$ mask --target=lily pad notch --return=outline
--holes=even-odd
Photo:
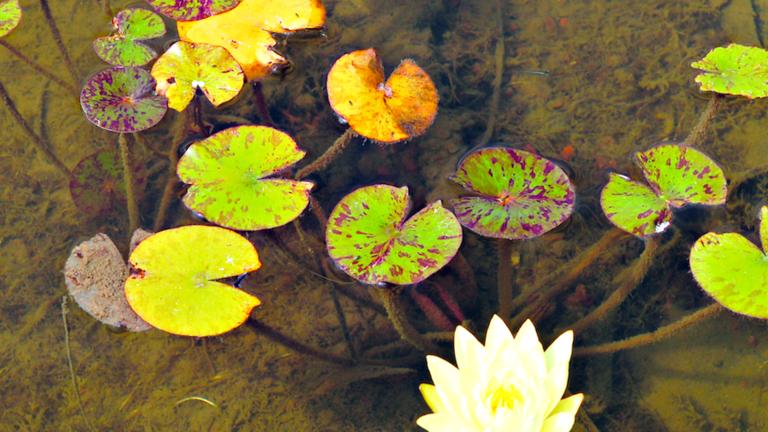
[[[115,34],[97,38],[93,43],[93,47],[97,55],[103,60],[111,65],[130,66],[143,66],[155,58],[158,54],[152,49],[141,41],[162,37],[166,32],[165,24],[160,16],[146,9],[131,8],[120,11],[112,20]]]

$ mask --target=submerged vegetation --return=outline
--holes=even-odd
[[[77,303],[97,321],[138,334],[106,332],[78,310],[62,305],[70,401],[54,415],[58,422],[95,429],[169,426],[193,402],[203,408],[185,420],[187,428],[244,429],[356,429],[354,422],[340,428],[345,411],[377,406],[365,418],[385,429],[408,429],[414,417],[427,430],[443,431],[467,421],[467,431],[512,426],[533,430],[620,430],[617,409],[631,404],[626,421],[638,421],[642,409],[638,390],[614,396],[596,356],[657,343],[727,310],[765,319],[765,253],[740,234],[719,234],[721,225],[751,222],[726,210],[726,174],[737,185],[766,172],[764,163],[744,168],[707,137],[724,133],[720,121],[743,121],[756,111],[742,100],[713,94],[692,126],[692,104],[673,117],[663,136],[638,137],[629,125],[588,148],[576,129],[558,150],[551,145],[568,134],[555,123],[537,132],[516,129],[503,119],[518,118],[523,126],[537,116],[579,115],[586,90],[575,90],[557,102],[548,93],[570,79],[525,65],[524,57],[537,58],[538,44],[511,56],[505,43],[528,35],[501,7],[490,13],[498,27],[478,27],[467,17],[483,6],[449,2],[437,3],[439,22],[429,32],[445,63],[419,51],[424,43],[387,45],[369,16],[358,24],[374,31],[344,33],[357,15],[349,4],[333,3],[330,14],[319,1],[147,2],[147,8],[124,9],[113,16],[114,34],[94,36],[93,52],[70,57],[46,1],[39,2],[65,68],[50,69],[20,52],[17,58],[51,80],[57,95],[72,103],[71,87],[58,69],[66,69],[78,85],[85,56],[110,63],[83,81],[80,99],[84,117],[97,127],[76,132],[96,137],[93,148],[64,147],[48,130],[48,108],[33,126],[26,98],[0,91],[13,123],[66,182],[70,192],[58,208],[73,208],[74,236],[99,234],[68,252],[59,247],[45,252],[66,261],[64,281]],[[759,98],[766,51],[739,44],[714,50],[693,66],[706,72],[697,79],[703,90]],[[636,114],[667,99],[669,82],[623,66],[651,96],[629,109]],[[150,357],[138,359],[127,348],[118,369],[104,375],[101,353],[119,340]],[[17,404],[0,419],[22,429],[45,422],[33,405],[23,417]],[[16,1],[0,1],[2,37],[18,29],[20,8]],[[436,384],[421,387],[432,414],[413,397],[426,363]],[[573,21],[548,17],[542,28],[556,36],[572,31]],[[9,336],[10,347],[31,333],[43,318],[30,318]],[[174,414],[141,413],[147,395],[166,404]],[[359,401],[360,388],[375,389],[382,379],[396,398],[363,390],[374,405]],[[708,296],[690,288],[693,280],[679,260],[690,248],[690,270]],[[98,375],[128,384],[112,396],[104,383],[93,384]],[[327,419],[302,421],[293,408],[320,410]],[[63,293],[57,289],[36,316],[48,315]],[[615,380],[631,373],[624,357],[616,357]],[[640,173],[616,156],[636,153]],[[531,97],[529,111],[516,111],[517,95]],[[183,384],[168,391],[153,383],[164,378]],[[150,326],[175,335],[219,338],[187,339],[146,331]],[[465,329],[486,329],[485,346]],[[231,392],[248,393],[248,403],[233,404]],[[563,333],[545,353],[533,325],[546,342]],[[615,141],[624,131],[633,144],[620,149]],[[767,209],[757,230],[765,246]],[[162,38],[169,18],[176,20],[176,32]],[[568,374],[573,338],[578,362]],[[383,65],[404,58],[388,77]],[[383,49],[348,50],[380,42]],[[709,35],[699,52],[719,42]],[[290,407],[276,408],[274,398],[290,401]],[[32,249],[6,236],[20,252]],[[269,376],[255,391],[248,382]],[[35,196],[19,184],[17,196]],[[456,359],[458,370],[436,356]],[[677,399],[700,403],[685,392]],[[221,405],[207,397],[215,388]],[[682,144],[656,144],[667,137]],[[763,419],[745,419],[758,429]],[[17,267],[24,254],[7,261]],[[607,96],[598,101],[616,109]]]

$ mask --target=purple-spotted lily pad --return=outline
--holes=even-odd
[[[330,215],[326,233],[327,248],[331,257],[342,270],[354,278],[366,284],[379,284],[387,282],[400,285],[413,284],[420,282],[439,270],[454,257],[462,241],[462,232],[460,224],[454,215],[443,207],[440,201],[432,203],[406,220],[411,206],[407,187],[398,188],[386,185],[374,185],[360,188],[342,198]]]
[[[22,11],[20,6],[18,0],[0,0],[0,38],[8,34],[17,26],[21,19]]]
[[[182,112],[192,100],[199,88],[215,107],[232,99],[238,95],[244,83],[244,75],[240,66],[225,48],[207,44],[195,44],[183,41],[179,41],[171,46],[155,63],[152,68],[151,74],[157,81],[157,92],[167,97],[170,108]]]
[[[124,133],[138,132],[152,127],[161,121],[167,110],[167,99],[154,93],[154,89],[156,84],[150,73],[142,68],[116,66],[100,71],[89,78],[81,92],[80,99],[81,105],[87,119],[96,126],[113,132]]]
[[[649,185],[633,181],[625,176],[613,173],[601,194],[601,205],[606,216],[614,225],[627,232],[641,237],[661,233],[670,225],[672,217],[672,208],[678,208],[690,204],[717,205],[724,203],[727,195],[726,179],[722,170],[712,159],[695,149],[683,145],[664,144],[636,154],[637,160]]]
[[[768,319],[768,257],[765,252],[768,242],[768,207],[762,207],[761,212],[760,230],[761,249],[742,235],[735,233],[726,233],[722,234],[710,232],[698,239],[692,248],[690,256],[690,267],[699,285],[719,303],[734,312],[757,318]]]
[[[123,178],[123,169],[121,161],[116,151],[112,149],[102,149],[82,159],[75,167],[72,172],[72,177],[69,185],[72,198],[76,206],[85,213],[91,215],[103,214],[118,205],[123,208],[126,202],[125,184]],[[137,164],[133,169],[134,181],[136,185],[136,193],[140,197],[146,183],[146,177],[142,164]]]
[[[194,21],[203,19],[224,12],[233,8],[239,4],[241,0],[147,0],[148,3],[160,13],[176,21]]]
[[[552,162],[535,154],[526,151],[503,147],[492,147],[474,151],[462,160],[451,178],[474,195],[451,200],[451,204],[462,225],[483,236],[510,239],[528,239],[544,234],[564,222],[572,213],[575,195],[573,186],[564,171]]]
[[[157,57],[157,53],[151,48],[140,41],[161,37],[165,34],[166,29],[162,18],[153,12],[143,9],[132,8],[121,11],[111,20],[116,33],[110,36],[97,38],[93,44],[94,50],[101,59],[110,64],[124,66],[141,66],[146,64]]]
[[[286,224],[300,215],[309,204],[309,193],[314,184],[309,182],[270,177],[286,169],[303,158],[305,154],[290,136],[278,130],[264,126],[239,126],[224,130],[192,145],[178,163],[177,171],[181,180],[192,185],[183,198],[184,203],[192,210],[201,214],[210,221],[222,226],[239,230],[256,230],[269,229]]]

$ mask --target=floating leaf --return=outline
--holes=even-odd
[[[259,230],[272,228],[286,224],[300,215],[309,204],[309,193],[314,183],[277,178],[266,178],[287,168],[301,159],[305,154],[290,136],[273,128],[262,126],[240,126],[224,130],[191,145],[179,162],[177,172],[182,181],[192,184],[184,197],[184,203],[191,209],[202,214],[206,219],[219,225],[239,230]]]
[[[157,81],[157,93],[167,96],[169,107],[178,111],[183,111],[192,100],[197,89],[201,90],[215,107],[237,96],[243,85],[243,73],[239,65],[226,50],[218,46],[203,44],[193,44],[188,42],[180,41],[170,47],[155,63],[152,68],[152,75]]]
[[[331,106],[338,115],[345,120],[356,133],[369,139],[384,143],[392,143],[408,139],[425,133],[434,120],[438,107],[438,93],[430,77],[412,60],[404,59],[386,81],[381,60],[374,49],[366,49],[352,52],[344,55],[335,62],[329,73],[327,81],[328,96]]]
[[[759,98],[768,96],[768,51],[758,47],[752,47],[735,44],[731,44],[726,47],[719,47],[712,50],[701,60],[691,64],[692,67],[704,71],[695,78],[702,91],[714,91],[718,93],[745,96],[749,98]]]
[[[128,274],[128,269],[124,259],[115,245],[106,234],[98,234],[92,238],[81,243],[73,249],[65,264],[64,270],[65,280],[68,291],[82,309],[102,323],[136,332],[148,330],[152,327],[141,319],[131,308],[126,299],[124,291],[124,284]]]
[[[108,211],[117,203],[124,205],[127,201],[121,161],[117,152],[111,149],[102,149],[82,159],[73,170],[69,185],[72,198],[76,206],[86,214],[95,215]],[[137,164],[134,168],[133,176],[136,187],[136,192],[140,197],[147,179],[142,166]]]
[[[81,105],[87,119],[96,126],[115,132],[122,133],[138,132],[150,128],[161,121],[167,110],[167,99],[154,93],[155,81],[147,70],[136,67],[126,67],[116,66],[100,71],[89,78],[81,92],[80,99]]]
[[[243,323],[248,317],[252,309],[260,303],[256,297],[217,280],[254,271],[261,266],[256,250],[248,240],[236,233],[222,228],[207,226],[186,226],[159,232],[142,241],[130,255],[131,271],[125,286],[126,297],[133,310],[151,325],[169,333],[191,336],[211,336],[227,332]]]
[[[18,0],[0,0],[0,37],[4,37],[8,34],[17,26],[20,21],[22,13]]]
[[[196,43],[208,43],[226,48],[241,66],[249,80],[256,80],[266,77],[274,70],[288,64],[287,60],[275,50],[276,41],[272,34],[287,34],[301,30],[321,29],[325,23],[325,10],[320,0],[244,0],[237,7],[227,12],[199,21],[177,23],[179,37],[183,40]]]
[[[151,48],[139,41],[151,39],[163,36],[166,31],[164,23],[160,16],[150,11],[143,9],[125,9],[117,14],[112,21],[116,34],[110,36],[97,38],[93,44],[94,50],[101,59],[113,65],[130,66],[141,66],[146,64],[156,57],[157,53]]]
[[[719,205],[725,203],[727,192],[726,180],[722,170],[712,159],[695,149],[682,145],[664,144],[636,154],[637,159],[649,186],[635,182],[624,176],[612,174],[608,183],[601,193],[601,204],[606,217],[619,228],[634,235],[645,236],[663,232],[670,225],[673,207],[681,207],[688,204]]]
[[[148,3],[160,13],[174,20],[181,21],[192,21],[199,20],[225,12],[237,6],[240,0],[147,0]]]
[[[740,234],[732,233],[721,234],[710,232],[698,239],[692,248],[690,256],[690,266],[694,276],[701,287],[719,303],[732,311],[753,317],[768,319],[768,258],[764,251],[768,243],[768,207],[761,207],[760,237],[763,251]]]
[[[330,255],[341,269],[359,281],[369,284],[377,284],[388,282],[401,285],[418,283],[440,269],[452,259],[461,244],[462,236],[461,227],[453,214],[442,207],[440,201],[431,204],[406,220],[410,205],[407,187],[398,188],[386,185],[374,185],[357,189],[342,199],[331,213],[326,233],[327,247]]]
[[[552,162],[537,155],[526,151],[503,147],[493,147],[476,150],[463,159],[451,179],[475,195],[452,200],[451,204],[461,224],[467,228],[483,236],[510,239],[528,239],[544,234],[564,222],[572,213],[575,197],[573,186],[564,171]]]

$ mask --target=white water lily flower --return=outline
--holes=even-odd
[[[574,424],[576,413],[583,399],[583,394],[577,394],[561,400],[566,387],[573,340],[573,331],[566,331],[545,352],[530,321],[526,321],[514,338],[501,318],[494,315],[490,323],[484,346],[462,326],[457,327],[454,338],[457,367],[436,356],[427,356],[427,363],[435,385],[421,384],[420,390],[433,412],[417,419],[417,425],[431,432],[561,432],[570,431]]]

